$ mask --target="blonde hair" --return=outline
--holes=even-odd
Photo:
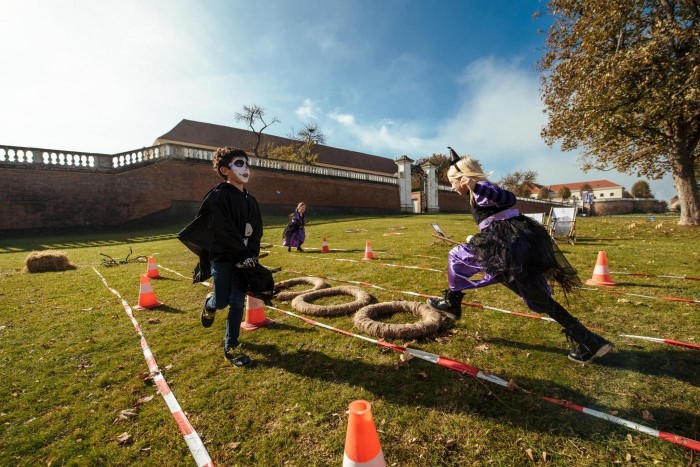
[[[295,210],[296,211],[298,211],[302,206],[306,206],[307,205],[303,202],[300,202],[297,206]]]
[[[471,178],[478,181],[483,180],[488,181],[488,177],[492,173],[485,174],[478,160],[465,155],[457,162],[451,165],[450,166],[447,172],[447,177],[450,182],[456,182],[461,185],[462,183],[466,184],[466,179]],[[470,189],[469,191],[470,203],[474,203],[474,196]]]

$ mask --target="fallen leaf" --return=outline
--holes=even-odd
[[[428,376],[427,373],[423,372],[418,372],[417,374],[420,378],[424,380],[428,380]]]
[[[476,351],[485,352],[489,350],[489,346],[487,344],[483,344],[476,347],[475,348]]]
[[[402,353],[401,353],[399,357],[402,362],[407,362],[415,357],[407,350]]]
[[[529,459],[533,461],[534,461],[534,457],[532,449],[528,448],[527,450],[526,448],[526,453]]]
[[[620,298],[616,301],[619,303],[630,303],[630,299]]]
[[[152,395],[148,396],[146,396],[138,399],[134,405],[136,406],[139,405],[146,403],[152,400],[155,397]]]
[[[133,440],[131,435],[126,432],[123,432],[123,433],[117,436],[117,440],[121,445],[125,445],[130,444]]]
[[[512,391],[517,390],[515,389],[520,389],[513,379],[510,379],[507,385],[507,388]]]
[[[117,421],[127,420],[136,416],[138,414],[137,413],[129,409],[124,409],[126,410],[121,410],[118,416],[113,422],[114,423],[119,422]]]
[[[548,461],[548,455],[546,451],[543,451],[542,454],[542,458],[545,463]]]
[[[643,410],[642,412],[642,416],[644,420],[646,420],[653,421],[654,419],[653,415],[647,410]]]
[[[628,463],[632,461],[632,455],[630,453],[626,453],[625,459],[626,463],[627,461]]]
[[[147,320],[148,325],[149,324],[159,324],[161,322],[160,319],[155,318],[151,318]]]
[[[234,450],[240,445],[240,442],[232,442],[227,445],[228,450],[229,449]]]

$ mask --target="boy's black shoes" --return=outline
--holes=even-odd
[[[213,296],[214,292],[212,291],[207,294],[205,298],[204,303],[200,317],[200,320],[203,327],[208,328],[213,324],[215,316],[216,310],[212,311],[207,309],[207,305],[209,298]]]
[[[244,367],[249,365],[253,362],[247,355],[241,352],[235,348],[231,348],[224,351],[224,355],[227,360],[233,365],[237,367]]]
[[[304,252],[304,250],[300,247],[302,246],[299,246],[295,249],[299,252]]]

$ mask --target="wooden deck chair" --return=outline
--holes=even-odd
[[[565,240],[573,245],[576,241],[575,224],[577,207],[551,207],[550,214],[546,228],[554,240]]]
[[[525,213],[524,215],[531,218],[535,220],[541,224],[544,224],[545,220],[545,213]]]
[[[440,227],[437,223],[430,223],[435,232],[432,236],[433,236],[433,240],[432,244],[438,243],[442,242],[450,244],[459,243],[451,240],[451,236],[446,235],[444,231]]]

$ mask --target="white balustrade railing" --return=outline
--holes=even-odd
[[[156,160],[169,158],[183,160],[187,159],[212,160],[214,152],[210,150],[178,145],[164,144],[111,155],[95,153],[0,145],[0,167],[54,167],[79,170],[116,172],[130,169]],[[250,166],[296,173],[300,173],[374,182],[386,184],[398,185],[398,178],[394,176],[386,176],[284,161],[251,157]]]
[[[89,170],[97,166],[97,161],[106,155],[71,151],[55,150],[36,148],[0,145],[0,164],[6,165],[27,166],[45,165],[79,169],[85,168]]]

